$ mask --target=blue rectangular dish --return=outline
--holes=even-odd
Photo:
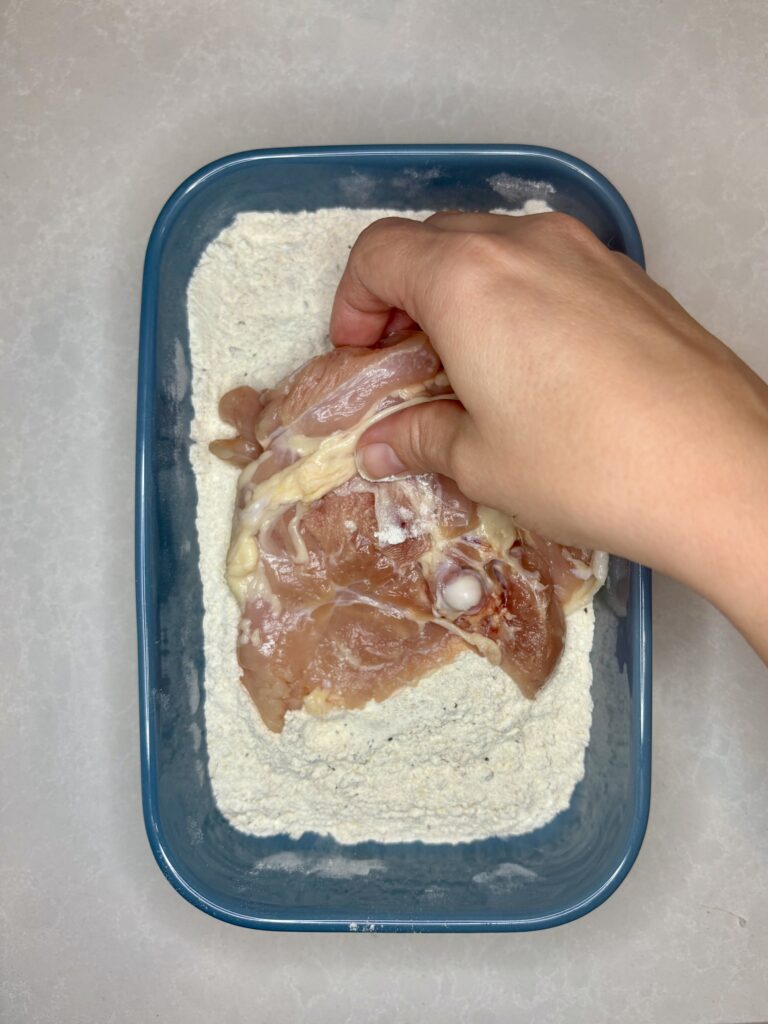
[[[534,146],[385,146],[251,151],[208,165],[182,184],[164,206],[149,240],[143,279],[138,403],[136,493],[136,555],[143,808],[149,840],[158,864],[173,886],[193,904],[220,919],[251,927],[314,930],[421,931],[530,930],[567,922],[595,908],[613,892],[631,868],[644,836],[649,809],[651,680],[650,571],[613,558],[608,582],[596,600],[593,697],[595,707],[583,781],[577,786],[570,807],[547,826],[529,835],[450,845],[368,843],[345,847],[323,836],[254,838],[235,830],[215,807],[208,771],[204,703],[203,607],[195,522],[196,490],[189,455],[192,410],[186,304],[187,283],[204,248],[241,210],[295,211],[340,206],[416,209],[517,207],[528,197],[545,198],[552,207],[578,216],[609,246],[644,264],[641,240],[629,208],[612,185],[594,169],[567,154]]]

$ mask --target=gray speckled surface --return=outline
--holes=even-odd
[[[768,1019],[768,674],[722,617],[677,584],[656,580],[654,801],[646,843],[626,883],[600,910],[562,929],[530,935],[420,936],[259,934],[209,920],[176,895],[154,865],[141,823],[132,573],[132,485],[136,356],[141,262],[149,230],[162,202],[184,176],[212,158],[248,147],[317,143],[438,141],[533,142],[564,148],[596,165],[620,187],[640,221],[651,271],[703,321],[767,377],[767,4],[763,0],[495,2],[294,3],[11,0],[3,6],[0,81],[2,217],[1,308],[3,453],[0,649],[3,669],[3,990],[0,1017],[10,1022],[140,1021],[415,1020],[590,1022],[739,1022]]]

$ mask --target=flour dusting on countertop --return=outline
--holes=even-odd
[[[197,523],[204,597],[205,713],[210,776],[218,808],[239,829],[255,835],[324,833],[346,844],[367,840],[453,842],[531,831],[568,806],[575,785],[582,777],[592,715],[590,651],[594,625],[592,607],[569,616],[565,649],[559,667],[535,701],[528,701],[501,670],[471,652],[379,704],[372,702],[361,710],[335,711],[323,718],[289,711],[282,734],[269,732],[240,682],[236,651],[239,610],[225,580],[225,566],[238,473],[208,452],[207,442],[233,432],[218,420],[219,397],[235,385],[271,386],[306,359],[328,349],[327,325],[333,295],[355,237],[369,222],[395,211],[328,209],[309,213],[243,213],[207,247],[189,285],[188,300],[194,412],[192,458],[198,493]],[[545,204],[538,198],[516,213],[540,212]],[[422,220],[427,211],[406,214]]]

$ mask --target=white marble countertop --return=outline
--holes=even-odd
[[[761,0],[623,0],[452,3],[421,0],[338,2],[31,0],[3,5],[0,55],[3,219],[1,276],[3,472],[0,646],[4,683],[2,1020],[22,1022],[374,1021],[745,1023],[768,1018],[768,673],[726,621],[702,601],[666,579],[656,580],[653,804],[646,842],[628,880],[604,906],[576,923],[547,932],[521,935],[307,935],[248,932],[211,920],[176,896],[153,862],[141,820],[132,556],[134,406],[141,262],[148,234],[161,204],[183,177],[214,157],[250,147],[365,142],[533,142],[570,151],[600,168],[622,191],[639,219],[651,272],[763,375],[768,376],[767,4]]]

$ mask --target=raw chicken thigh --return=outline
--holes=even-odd
[[[237,432],[235,437],[213,442],[213,453],[241,468],[227,568],[228,582],[241,607],[238,653],[243,682],[269,729],[280,732],[287,711],[305,708],[314,713],[361,706],[371,699],[382,700],[472,647],[500,667],[532,698],[554,670],[564,645],[565,613],[587,602],[605,577],[606,555],[557,545],[517,526],[509,516],[470,501],[447,479],[430,473],[395,481],[367,482],[358,475],[354,459],[356,443],[366,427],[397,410],[420,403],[454,399],[438,358],[424,333],[408,333],[388,339],[375,348],[344,348],[312,359],[270,391],[237,388],[221,398],[220,414]]]

